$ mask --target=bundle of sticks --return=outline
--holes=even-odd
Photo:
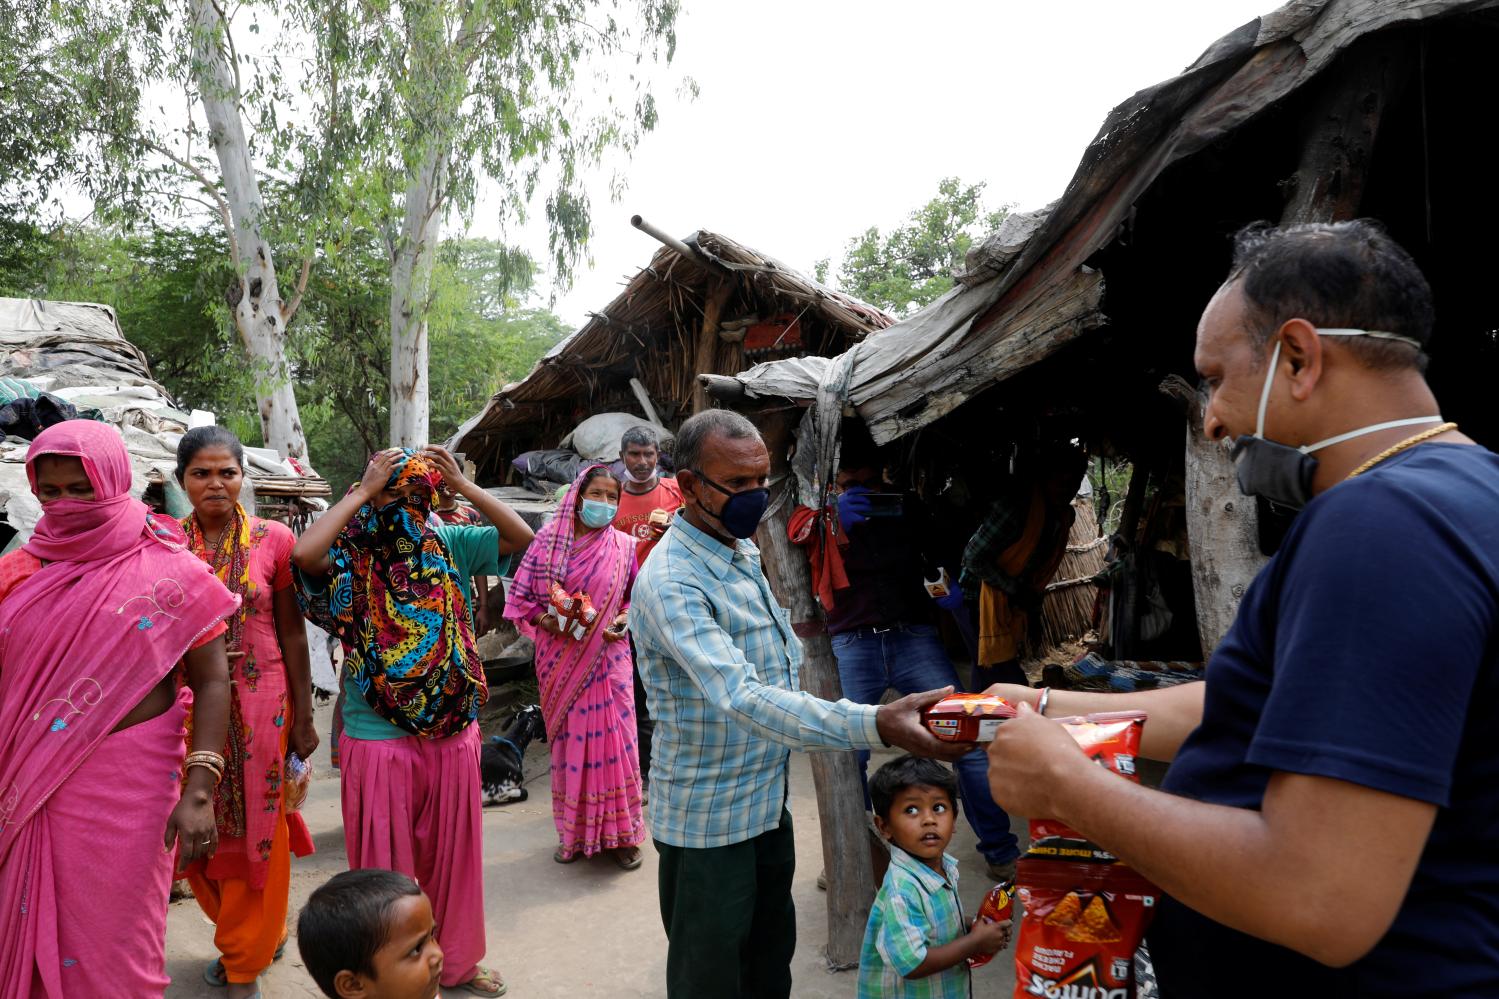
[[[1050,648],[1081,638],[1091,627],[1097,588],[1092,581],[1104,568],[1108,540],[1101,536],[1092,502],[1085,497],[1076,497],[1072,503],[1076,516],[1069,535],[1068,546],[1053,580],[1048,586],[1041,609],[1041,631],[1040,638],[1040,650]]]

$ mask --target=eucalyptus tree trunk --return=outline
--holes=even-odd
[[[440,235],[442,208],[442,150],[429,148],[420,166],[408,181],[401,232],[392,260],[390,313],[391,347],[390,388],[390,443],[399,446],[421,446],[429,442],[429,391],[427,319],[432,269]]]
[[[220,167],[226,211],[225,226],[239,277],[227,296],[238,332],[255,369],[255,391],[264,443],[283,456],[307,461],[307,447],[285,353],[285,326],[289,312],[282,301],[271,249],[262,233],[263,203],[240,113],[240,96],[233,67],[229,64],[221,44],[227,26],[213,0],[192,0],[195,74],[212,145]]]

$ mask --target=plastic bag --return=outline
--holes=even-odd
[[[290,812],[299,811],[306,799],[312,773],[311,763],[303,760],[296,752],[289,752],[285,760],[283,775],[283,799],[286,810]]]

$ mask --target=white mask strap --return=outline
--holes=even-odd
[[[1339,336],[1348,337],[1365,336],[1370,338],[1388,340],[1403,343],[1421,349],[1421,343],[1414,338],[1390,332],[1349,328],[1317,328],[1316,332],[1323,336]]]
[[[1407,426],[1443,422],[1443,418],[1439,415],[1434,416],[1411,418],[1385,422],[1353,430],[1310,445],[1302,446],[1299,450],[1305,454],[1362,436],[1384,430]]]
[[[1255,438],[1263,438],[1264,432],[1264,424],[1268,401],[1281,349],[1281,341],[1277,338],[1276,342],[1263,387],[1258,407]]]

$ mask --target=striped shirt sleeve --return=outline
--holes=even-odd
[[[852,749],[882,746],[875,720],[877,706],[824,701],[808,693],[761,683],[753,666],[716,620],[703,591],[675,580],[664,582],[657,608],[671,608],[672,622],[653,622],[652,637],[679,666],[710,703],[759,736],[797,749]]]

